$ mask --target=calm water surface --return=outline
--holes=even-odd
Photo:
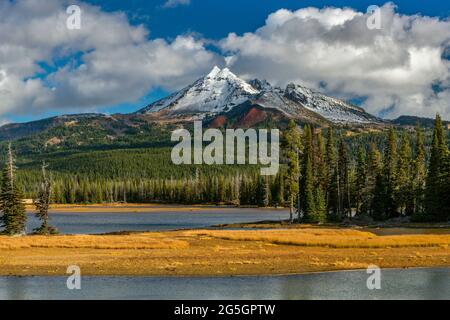
[[[66,289],[66,277],[0,277],[0,299],[158,299],[182,299],[193,300],[200,299],[204,300],[211,299],[225,300],[234,299],[388,299],[450,299],[450,269],[407,269],[403,270],[382,270],[382,290],[367,290],[366,283],[368,275],[363,271],[354,271],[288,276],[195,278],[128,277],[83,277],[81,283],[82,289],[73,291]]]
[[[424,269],[382,270],[382,290],[369,291],[366,286],[367,274],[363,271],[355,271],[286,276],[190,278],[146,277],[82,277],[82,290],[67,290],[65,277],[0,277],[0,299],[188,299],[192,300],[199,299],[446,299],[450,299],[450,269]],[[207,227],[220,224],[250,222],[265,220],[283,220],[289,217],[287,210],[244,208],[230,208],[212,207],[207,209],[188,209],[180,212],[178,208],[171,209],[163,208],[160,212],[136,213],[130,207],[130,212],[117,213],[93,212],[88,213],[68,212],[51,214],[51,224],[57,227],[64,234],[94,234],[123,231],[152,231]],[[28,225],[28,231],[38,226],[38,221],[30,213]],[[391,230],[395,233],[403,233],[398,230]]]
[[[81,213],[78,212],[50,213],[50,223],[58,228],[61,233],[68,234],[95,234],[124,231],[153,231],[194,228],[202,228],[220,224],[224,224],[250,222],[254,222],[264,220],[274,220],[276,221],[288,219],[289,215],[288,211],[284,209],[233,208],[216,207],[197,209],[194,208],[183,211],[179,211],[175,206],[173,209],[165,208],[158,211],[139,213],[134,212],[130,208],[130,212],[112,213],[97,212]],[[30,232],[40,224],[33,215],[29,214],[27,230]]]

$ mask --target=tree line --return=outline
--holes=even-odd
[[[294,122],[290,123],[285,133],[284,148],[288,161],[286,177],[286,188],[288,195],[292,222],[296,212],[298,221],[318,222],[339,221],[356,216],[368,216],[378,221],[407,216],[416,221],[448,221],[450,217],[450,158],[445,132],[440,116],[436,115],[435,124],[428,164],[423,130],[418,125],[415,129],[415,141],[411,142],[410,135],[404,132],[400,135],[391,127],[384,146],[381,151],[374,142],[367,148],[360,146],[353,161],[350,157],[348,147],[342,138],[335,139],[332,128],[328,128],[326,140],[321,131],[317,132],[307,124],[302,132]]]
[[[2,171],[0,189],[0,210],[2,214],[0,217],[0,226],[4,229],[1,233],[9,235],[22,235],[26,233],[26,227],[27,217],[23,197],[22,189],[17,182],[15,160],[10,143],[9,143],[6,163]],[[46,173],[46,164],[42,163],[42,179],[38,189],[37,195],[33,202],[37,211],[35,215],[41,222],[41,226],[32,231],[36,234],[53,234],[57,233],[57,229],[49,225],[48,221],[49,219],[48,214],[49,206],[52,200],[51,185],[51,181]]]
[[[195,169],[193,175],[173,178],[141,178],[137,177],[119,178],[106,178],[95,175],[46,173],[47,165],[43,162],[40,175],[25,173],[25,181],[17,182],[15,162],[12,150],[9,146],[0,184],[0,221],[5,233],[19,234],[25,231],[26,215],[22,198],[32,198],[42,225],[33,232],[46,234],[58,232],[48,224],[49,203],[71,204],[82,203],[148,203],[155,202],[189,204],[211,203],[219,204],[270,206],[286,206],[290,208],[292,222],[327,222],[340,221],[357,216],[367,216],[379,221],[401,217],[409,217],[416,221],[449,221],[450,215],[450,155],[442,121],[437,114],[431,145],[426,147],[423,129],[416,127],[413,141],[408,133],[390,129],[383,145],[372,143],[350,148],[342,136],[335,137],[334,128],[328,128],[324,136],[323,131],[307,125],[301,130],[292,120],[283,134],[282,145],[282,165],[277,176],[263,177],[255,170],[220,173]]]

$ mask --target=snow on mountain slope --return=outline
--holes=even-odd
[[[260,92],[249,84],[239,78],[226,68],[221,70],[216,66],[207,76],[198,80],[192,85],[185,88],[169,97],[158,101],[141,110],[140,113],[151,113],[166,109],[172,114],[183,113],[218,113],[231,110],[234,106],[238,105],[246,101],[251,96]]]
[[[208,75],[198,80],[193,84],[138,111],[139,114],[145,114],[160,115],[166,117],[176,117],[183,115],[199,118],[203,118],[208,115],[213,115],[228,112],[238,105],[249,102],[265,108],[277,109],[290,118],[319,121],[330,121],[336,123],[380,123],[379,119],[367,113],[362,109],[338,99],[332,98],[296,84],[290,84],[284,89],[277,87],[272,87],[267,81],[255,79],[248,83],[234,75],[229,69],[215,67]]]
[[[361,108],[352,105],[338,99],[333,98],[311,90],[302,86],[291,83],[286,87],[285,96],[291,100],[301,104],[309,110],[317,113],[327,119],[333,122],[346,123],[344,122],[361,123],[371,123],[381,121],[377,118],[367,113]]]
[[[305,122],[317,124],[326,123],[328,120],[317,113],[309,110],[302,105],[288,98],[285,94],[285,90],[278,88],[271,88],[271,90],[262,92],[255,97],[251,99],[251,103],[262,107],[268,109],[275,109],[279,111],[283,114],[288,118],[298,119],[304,120]]]

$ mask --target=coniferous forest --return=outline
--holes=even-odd
[[[231,166],[175,166],[170,164],[170,147],[129,150],[104,150],[82,154],[64,154],[60,161],[51,161],[46,165],[51,182],[51,198],[47,202],[67,204],[111,203],[115,202],[142,203],[221,204],[261,206],[282,206],[290,208],[292,221],[320,222],[342,221],[354,217],[369,217],[378,221],[401,217],[410,217],[415,221],[446,221],[450,219],[450,168],[447,133],[438,115],[433,129],[422,129],[419,125],[414,128],[394,128],[361,134],[357,134],[337,128],[318,129],[307,125],[301,127],[291,121],[282,133],[282,152],[280,170],[276,176],[264,177],[259,175],[259,168],[247,165]],[[25,162],[18,165],[16,192],[23,193],[25,198],[35,199],[43,196],[43,186],[41,170],[34,169]],[[5,171],[3,181],[4,189],[7,184],[8,171]]]
[[[411,217],[413,221],[448,221],[450,217],[450,204],[448,195],[450,191],[450,157],[445,130],[438,114],[436,118],[430,146],[425,145],[424,132],[420,126],[415,127],[414,132],[398,131],[392,128],[385,134],[384,142],[379,146],[374,142],[351,147],[340,137],[336,139],[332,128],[328,130],[326,140],[321,131],[317,132],[307,125],[302,132],[292,123],[288,126],[285,143],[285,150],[292,155],[300,153],[299,157],[289,156],[287,177],[297,176],[298,172],[299,188],[288,188],[288,196],[291,200],[292,211],[300,212],[300,221],[316,222],[339,221],[356,216],[367,216],[379,221],[402,217]],[[290,178],[289,183],[297,184],[295,179]]]

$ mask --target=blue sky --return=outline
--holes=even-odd
[[[382,6],[387,1],[365,0],[271,0],[192,0],[189,5],[180,5],[174,8],[163,8],[165,1],[151,0],[88,0],[89,3],[100,6],[106,11],[125,11],[133,24],[145,24],[151,32],[150,37],[174,39],[178,34],[196,32],[207,38],[218,39],[225,37],[231,32],[240,34],[253,31],[262,26],[270,13],[282,8],[293,10],[311,6],[320,8],[327,7],[350,7],[362,12],[372,5]],[[439,0],[398,0],[394,2],[398,7],[398,12],[411,15],[418,14],[433,16],[446,17],[450,16],[450,2]],[[131,112],[140,107],[143,100],[147,102],[163,97],[168,93],[163,90],[153,90],[146,97],[135,104],[126,104],[105,108],[106,112]]]
[[[68,89],[56,98],[47,98],[51,107],[42,107],[44,102],[38,104],[39,96],[33,96],[33,90],[40,91],[28,83],[27,89],[32,93],[24,99],[11,98],[11,105],[0,106],[0,118],[9,121],[26,121],[59,114],[67,113],[96,111],[109,113],[132,112],[166,95],[189,81],[202,74],[216,61],[224,58],[224,51],[236,50],[238,59],[233,69],[236,73],[254,76],[269,77],[273,72],[274,66],[263,71],[255,70],[255,59],[242,53],[245,49],[227,40],[230,33],[236,33],[238,39],[245,39],[242,34],[247,33],[264,38],[256,30],[265,26],[267,17],[281,9],[286,9],[292,12],[309,6],[321,9],[326,7],[351,8],[356,12],[365,13],[370,5],[384,6],[387,1],[365,0],[360,1],[288,0],[191,0],[189,4],[182,4],[170,8],[164,7],[164,0],[86,0],[82,2],[100,7],[101,14],[113,15],[117,12],[124,12],[130,28],[137,28],[142,24],[149,33],[146,37],[150,45],[157,46],[150,41],[163,38],[167,43],[162,46],[164,50],[171,50],[170,46],[179,36],[192,37],[203,47],[192,53],[206,56],[204,63],[200,62],[187,71],[170,79],[159,76],[149,82],[147,90],[140,89],[130,95],[129,99],[118,97],[107,99],[95,99],[95,95],[79,101],[74,102],[74,106],[62,106],[64,99],[60,96],[76,94]],[[325,70],[323,74],[312,77],[304,68],[298,68],[298,77],[288,73],[279,75],[282,81],[299,81],[313,87],[317,83],[327,83],[328,93],[354,101],[364,101],[371,112],[379,115],[392,110],[398,112],[412,112],[402,105],[418,100],[438,106],[443,114],[450,113],[450,106],[441,104],[445,97],[435,97],[432,92],[425,92],[419,98],[410,92],[403,93],[403,88],[398,87],[399,96],[387,91],[391,98],[383,100],[375,95],[381,96],[386,88],[380,85],[379,91],[365,90],[358,91],[358,86],[353,83],[361,77],[353,75],[352,81],[326,77],[331,71]],[[54,54],[55,50],[68,45],[58,43],[36,55],[45,56],[44,61],[33,61],[39,68],[38,72],[19,74],[25,83],[29,79],[39,80],[42,87],[49,89],[53,86],[67,88],[74,83],[59,83],[63,70],[68,78],[80,73],[77,69],[84,63],[90,53],[101,52],[98,48],[87,50],[77,48],[69,55],[58,56]],[[419,15],[432,17],[438,21],[447,21],[450,14],[450,2],[437,0],[419,1],[397,0],[395,12],[406,16]],[[417,83],[417,90],[438,85],[445,95],[448,84],[448,75],[443,73],[449,70],[444,61],[440,69],[434,68],[435,75],[425,80],[431,83]],[[419,44],[425,48],[431,46],[442,48],[449,44],[449,37],[443,36],[429,44]],[[273,62],[273,56],[263,58],[258,56],[261,65]],[[427,19],[422,19],[423,37],[429,31]],[[222,41],[221,45],[210,45],[207,41]],[[23,106],[31,103],[37,106],[29,110]],[[123,79],[124,82],[139,82],[139,79]],[[78,86],[83,81],[75,78]],[[392,63],[387,54],[386,63]],[[427,109],[418,113],[429,114]],[[281,68],[292,69],[289,64]],[[367,86],[374,86],[369,80]],[[116,19],[114,23],[124,23]],[[60,0],[50,0],[56,3]]]
[[[253,31],[262,25],[269,14],[281,8],[295,10],[310,6],[321,8],[329,6],[336,7],[350,7],[364,12],[370,5],[382,5],[388,1],[370,0],[283,0],[193,0],[189,5],[180,5],[174,8],[163,8],[164,1],[156,0],[88,0],[87,2],[97,5],[108,11],[115,11],[119,10],[127,12],[133,23],[144,23],[151,31],[151,37],[173,37],[186,32],[198,32],[209,38],[223,38],[231,32],[241,33]],[[443,0],[398,0],[394,3],[398,6],[398,11],[409,15],[419,13],[423,15],[446,17],[450,16],[450,2]]]

